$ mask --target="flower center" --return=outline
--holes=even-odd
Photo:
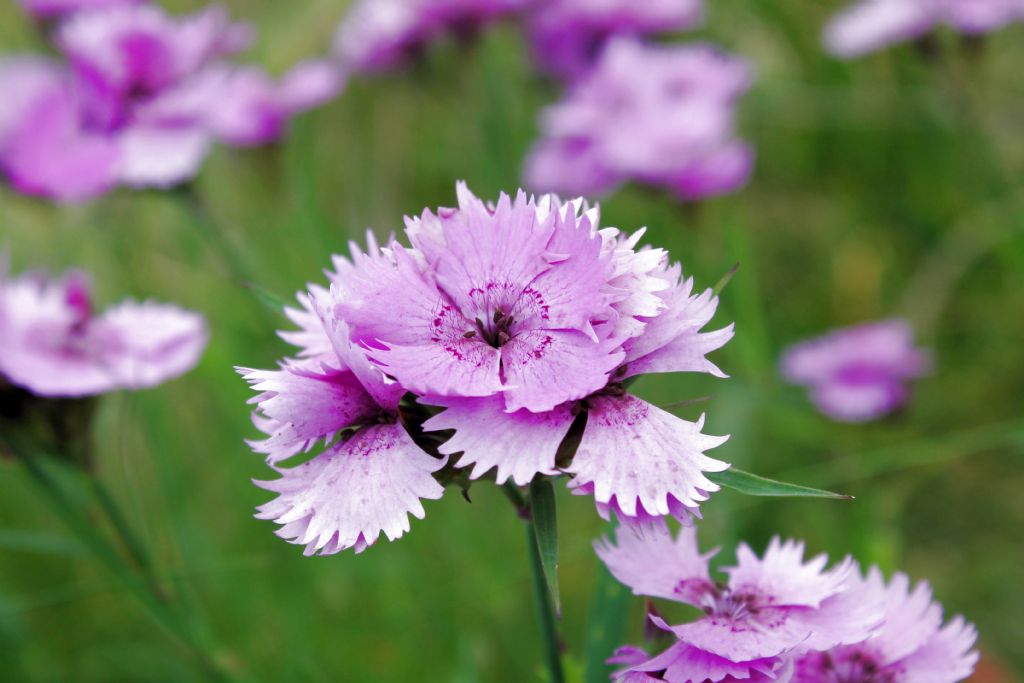
[[[821,678],[822,683],[894,683],[894,674],[883,670],[878,666],[872,657],[858,650],[837,655],[822,653],[818,673]]]
[[[495,348],[500,348],[512,338],[512,327],[515,322],[515,318],[498,308],[494,313],[490,322],[486,323],[479,318],[475,319],[476,329],[467,331],[463,336],[468,339],[479,336],[484,342]]]
[[[705,593],[702,597],[700,606],[707,616],[722,617],[731,620],[741,619],[751,614],[756,614],[757,610],[755,598],[752,594],[733,593],[728,587],[718,586],[715,590]]]

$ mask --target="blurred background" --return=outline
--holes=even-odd
[[[644,378],[636,392],[662,406],[706,396],[712,400],[675,409],[688,420],[708,411],[707,433],[733,435],[714,455],[756,473],[855,495],[854,502],[752,499],[724,491],[705,505],[701,536],[706,546],[723,545],[723,564],[740,538],[761,550],[773,533],[805,538],[810,548],[930,579],[948,614],[963,613],[979,626],[983,663],[972,681],[1024,681],[1024,414],[1024,185],[1024,26],[1009,27],[967,50],[950,34],[931,58],[906,45],[844,64],[820,49],[820,28],[842,3],[773,3],[762,0],[714,0],[706,26],[683,39],[709,38],[756,63],[757,83],[740,104],[742,133],[759,154],[752,182],[740,192],[686,207],[660,193],[631,186],[602,200],[603,223],[630,230],[648,225],[647,242],[665,247],[706,288],[739,262],[713,327],[736,321],[736,338],[714,357],[730,380],[678,375]],[[364,553],[307,559],[251,513],[270,496],[249,483],[269,471],[242,441],[255,435],[245,403],[251,394],[231,366],[269,367],[288,350],[273,332],[286,325],[238,275],[244,272],[268,292],[289,299],[369,226],[380,234],[401,230],[402,215],[454,203],[454,182],[463,178],[483,198],[517,188],[540,108],[560,97],[558,88],[536,75],[515,25],[490,29],[472,48],[437,43],[422,62],[390,75],[354,79],[337,101],[297,119],[282,145],[258,151],[217,149],[195,184],[220,229],[201,224],[169,193],[119,191],[91,203],[59,207],[0,189],[0,244],[10,249],[15,273],[29,267],[90,270],[101,307],[129,296],[177,302],[207,315],[213,338],[198,370],[157,389],[104,397],[99,406],[94,469],[149,544],[163,582],[182,601],[220,666],[244,681],[544,681],[522,526],[500,491],[487,484],[473,487],[471,504],[452,490],[399,543],[380,543]],[[0,476],[0,679],[12,681],[203,681],[203,667],[67,530],[15,462],[2,461]],[[938,360],[904,412],[876,423],[849,426],[832,422],[777,376],[777,358],[786,345],[838,326],[905,315]],[[644,605],[602,584],[590,543],[606,529],[589,500],[559,492],[563,633],[577,679],[587,650],[603,642],[587,625],[594,610],[621,609],[621,632],[603,646],[640,638]],[[279,72],[297,60],[326,51],[345,1],[236,0],[225,5],[261,31],[249,58]],[[45,50],[36,29],[12,2],[0,7],[0,52]],[[197,2],[165,2],[172,10],[196,9]]]

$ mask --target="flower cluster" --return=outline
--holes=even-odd
[[[820,338],[794,345],[785,352],[780,362],[782,375],[788,382],[810,386],[813,401],[822,412],[839,421],[860,422],[875,419],[900,408],[908,398],[907,381],[925,374],[930,366],[930,355],[914,346],[912,329],[904,320],[895,319],[838,330]]]
[[[811,683],[955,683],[969,676],[978,657],[973,649],[976,631],[959,617],[943,627],[941,607],[932,601],[929,587],[922,583],[911,593],[907,576],[898,573],[887,586],[878,568],[871,568],[865,578],[850,557],[829,569],[825,555],[805,560],[803,543],[773,539],[761,559],[745,543],[738,546],[736,565],[724,569],[729,581],[721,584],[710,579],[709,560],[715,553],[700,554],[694,527],[683,528],[675,538],[664,528],[619,531],[616,544],[604,539],[595,549],[613,575],[637,594],[690,604],[705,614],[695,621],[671,626],[655,614],[650,619],[675,640],[666,650],[652,657],[637,647],[622,647],[609,662],[625,666],[614,678],[622,683],[665,681],[672,683],[731,683],[741,681]]]
[[[0,379],[38,396],[55,397],[84,397],[122,389],[136,389],[154,386],[189,371],[198,361],[209,337],[201,315],[168,304],[126,301],[99,315],[94,312],[88,282],[81,273],[73,272],[60,279],[49,279],[38,273],[27,273],[15,278],[0,272]]]
[[[526,19],[526,29],[535,58],[546,71],[564,78],[572,79],[586,73],[611,36],[629,36],[638,37],[693,28],[702,20],[703,6],[702,0],[648,0],[642,3],[631,0],[550,0],[538,4]]]
[[[336,31],[334,52],[345,68],[354,71],[380,71],[396,67],[417,53],[428,43],[447,33],[469,36],[488,23],[526,7],[532,0],[359,0],[346,16]]]
[[[862,0],[834,17],[825,30],[824,41],[827,49],[838,57],[854,57],[877,50],[892,44],[924,37],[940,25],[948,25],[964,35],[983,35],[1014,22],[1024,21],[1024,3],[1020,0]]]
[[[607,193],[629,180],[661,186],[682,199],[691,200],[733,191],[744,184],[752,171],[753,153],[750,146],[734,137],[735,100],[750,87],[752,76],[749,64],[706,45],[670,46],[647,45],[622,37],[609,42],[593,69],[574,83],[563,101],[542,112],[542,137],[528,158],[525,175],[528,186],[544,191],[591,195]]]
[[[372,544],[382,529],[392,539],[407,529],[407,513],[422,514],[419,498],[437,498],[442,491],[430,476],[447,464],[475,480],[492,471],[498,483],[526,484],[538,476],[571,475],[570,485],[579,495],[592,495],[601,513],[640,523],[669,514],[686,520],[717,486],[704,475],[728,466],[703,454],[726,439],[702,434],[703,420],[689,423],[627,393],[627,382],[641,374],[688,371],[724,375],[706,356],[732,338],[732,326],[712,332],[700,332],[713,316],[718,302],[710,290],[698,293],[662,249],[636,248],[643,231],[630,235],[598,226],[598,211],[552,197],[504,196],[489,206],[459,185],[458,207],[407,219],[408,247],[393,241],[382,249],[371,240],[365,253],[353,247],[352,260],[336,257],[329,291],[315,286],[300,298],[303,307],[288,312],[301,329],[283,335],[301,351],[275,371],[240,370],[257,392],[256,424],[269,438],[251,444],[282,476],[265,486],[281,495],[260,511],[284,526],[278,533],[316,553]],[[280,467],[280,461],[311,448],[319,441],[334,442],[326,451],[298,467]],[[574,424],[580,432],[575,453],[564,451]]]
[[[168,187],[194,177],[213,139],[236,145],[260,144],[277,138],[287,117],[333,97],[342,85],[339,69],[325,62],[311,61],[299,65],[277,83],[255,68],[233,65],[224,59],[245,47],[252,33],[246,25],[231,22],[223,9],[213,8],[183,17],[170,16],[157,7],[133,3],[88,10],[89,3],[77,3],[81,7],[56,27],[53,39],[65,63],[24,55],[0,58],[0,169],[19,191],[67,201],[92,197],[120,184],[138,187]],[[33,6],[57,12],[58,4],[40,3]],[[69,2],[58,5],[72,10]]]

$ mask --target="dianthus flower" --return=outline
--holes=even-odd
[[[880,595],[886,606],[884,625],[879,631],[861,643],[806,653],[797,659],[794,683],[957,683],[971,676],[979,654],[973,649],[977,636],[976,629],[959,615],[943,626],[942,607],[933,601],[930,586],[924,581],[912,589],[906,574],[895,573],[888,585],[878,567],[872,567],[854,590],[866,600],[877,601]]]
[[[361,362],[363,387],[370,376],[394,395],[373,409],[373,420],[396,420],[399,396],[410,394],[401,411],[414,439],[391,459],[398,471],[366,483],[364,474],[331,470],[314,484],[300,469],[280,480],[289,498],[263,511],[285,525],[307,514],[316,520],[316,533],[287,525],[282,533],[314,549],[333,551],[355,544],[367,514],[405,521],[405,511],[421,512],[414,498],[438,497],[441,489],[426,485],[430,473],[440,470],[444,456],[459,456],[451,469],[466,468],[470,480],[494,471],[497,483],[527,484],[537,476],[569,474],[574,492],[594,496],[599,512],[633,522],[648,522],[668,514],[687,519],[717,486],[704,475],[729,466],[703,454],[726,439],[702,434],[703,419],[690,423],[626,393],[626,381],[645,373],[695,371],[724,376],[705,356],[731,339],[732,327],[701,333],[714,314],[718,301],[709,290],[698,294],[661,249],[635,248],[643,231],[627,237],[614,228],[598,229],[598,210],[583,210],[582,201],[563,204],[555,198],[502,197],[489,206],[459,185],[459,207],[406,219],[411,248],[392,240],[382,249],[372,239],[365,254],[353,245],[351,260],[336,256],[330,292],[317,286],[300,297],[301,307],[286,311],[300,329],[281,334],[301,351],[274,373],[245,371],[260,392],[257,424],[271,439],[252,444],[273,463],[343,431],[364,427],[363,417],[335,407],[312,388],[327,393],[331,377]],[[358,496],[362,505],[317,515],[332,494],[346,500]],[[575,454],[565,451],[574,423],[582,430]],[[391,506],[392,487],[416,493]],[[419,451],[429,442],[434,459]],[[364,535],[363,545],[371,544],[376,532]],[[332,528],[343,541],[331,541]]]
[[[102,9],[123,5],[143,4],[147,0],[19,0],[20,7],[37,19],[50,19],[59,18],[75,12]]]
[[[842,57],[855,57],[900,42],[917,39],[928,34],[941,25],[947,25],[966,35],[980,35],[994,31],[1010,23],[1024,20],[1024,3],[1020,0],[862,0],[835,17],[825,29],[824,40],[826,47],[832,54]]]
[[[780,362],[781,373],[788,382],[809,386],[814,404],[828,416],[840,421],[857,422],[875,419],[900,408],[908,399],[907,381],[925,374],[930,366],[929,354],[914,347],[912,328],[904,320],[889,320],[837,330],[823,337],[794,345],[784,352]]]
[[[324,67],[303,65],[276,86],[246,70],[231,69],[221,59],[243,48],[249,40],[248,26],[232,23],[221,9],[213,8],[183,17],[172,17],[153,6],[125,6],[74,14],[56,30],[55,39],[70,68],[45,59],[22,56],[0,60],[0,88],[6,95],[0,106],[0,168],[19,191],[71,201],[98,195],[116,185],[168,187],[195,176],[214,136],[235,144],[251,144],[278,135],[283,118],[331,97],[340,87],[340,76],[326,77]]]
[[[429,42],[449,32],[460,34],[471,34],[486,24],[525,7],[532,0],[358,0],[339,25],[335,36],[334,53],[346,69],[367,72],[387,70],[400,65],[418,52]]]
[[[642,3],[631,0],[550,0],[535,5],[527,15],[526,28],[534,55],[544,70],[564,78],[574,78],[586,72],[611,36],[631,36],[638,37],[693,28],[702,18],[703,0],[648,0]]]
[[[685,201],[735,191],[747,181],[753,165],[753,150],[734,135],[735,100],[749,88],[753,76],[746,61],[724,54],[709,45],[673,46],[649,45],[619,37],[609,43],[590,72],[574,83],[563,101],[545,110],[541,116],[542,137],[527,159],[525,174],[527,184],[535,190],[587,195],[607,193],[628,180],[661,186]]]
[[[690,604],[705,612],[697,621],[671,626],[657,616],[650,617],[657,626],[673,634],[677,641],[655,657],[643,658],[643,652],[634,648],[618,651],[617,662],[628,666],[619,679],[633,683],[649,680],[661,680],[677,683],[786,680],[791,671],[793,653],[805,650],[824,650],[846,644],[862,642],[879,628],[885,608],[880,596],[856,592],[856,566],[850,558],[826,571],[827,557],[820,555],[804,562],[804,544],[774,538],[761,559],[745,544],[738,546],[736,566],[724,568],[729,578],[725,584],[710,579],[708,561],[716,553],[700,554],[694,527],[684,527],[674,539],[665,527],[648,527],[641,532],[620,529],[616,544],[604,539],[594,547],[612,574],[637,594]]]
[[[98,315],[94,312],[87,279],[80,273],[71,273],[59,280],[50,280],[40,274],[32,273],[10,278],[0,271],[0,379],[42,397],[84,397],[122,389],[136,389],[154,386],[189,371],[198,362],[208,338],[204,320],[198,314],[167,304],[126,301]]]

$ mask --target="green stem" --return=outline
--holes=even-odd
[[[517,512],[525,521],[526,542],[528,549],[535,604],[543,644],[546,663],[550,678],[550,683],[565,683],[565,676],[561,659],[561,647],[554,607],[552,603],[546,581],[533,518],[528,501],[510,481],[502,486],[502,490],[516,508]]]
[[[179,639],[191,652],[209,678],[216,681],[231,680],[209,653],[206,644],[199,641],[179,616],[165,601],[164,596],[154,592],[154,587],[138,579],[116,550],[109,544],[87,520],[87,516],[73,501],[60,484],[33,455],[12,441],[7,441],[7,446],[24,465],[33,482],[45,496],[66,526],[77,535],[82,544],[146,606],[154,618],[167,630]]]
[[[162,587],[154,564],[145,547],[128,522],[127,519],[106,487],[96,476],[90,476],[94,494],[115,532],[123,548],[138,570],[146,579],[150,587],[151,592],[160,600],[166,602],[168,597]]]
[[[179,204],[187,215],[189,223],[197,230],[204,242],[208,243],[216,250],[238,284],[245,286],[254,281],[249,268],[218,222],[216,221],[199,192],[191,185],[184,185],[173,193]]]

